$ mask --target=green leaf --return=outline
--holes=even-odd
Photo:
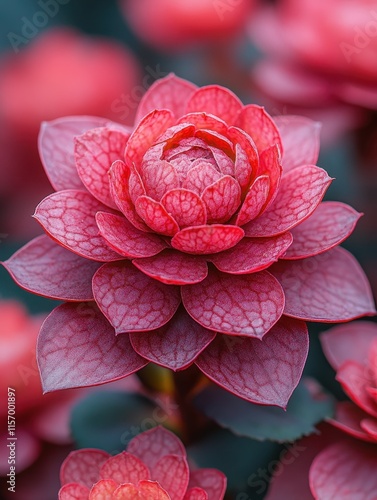
[[[131,439],[138,434],[162,423],[161,416],[165,414],[157,404],[148,398],[139,394],[120,391],[97,391],[80,400],[73,410],[71,416],[71,428],[72,434],[78,448],[98,448],[113,454],[119,453],[124,450]]]
[[[295,440],[315,432],[315,425],[325,418],[332,416],[334,405],[333,397],[322,392],[319,393],[317,387],[315,394],[302,381],[292,395],[286,410],[276,407],[257,405],[243,400],[216,386],[209,386],[196,396],[195,401],[197,408],[223,427],[231,430],[234,434],[260,440],[269,440],[281,443]]]

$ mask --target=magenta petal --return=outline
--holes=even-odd
[[[244,231],[237,226],[227,225],[215,224],[213,225],[205,225],[187,228],[175,234],[171,241],[171,245],[178,250],[187,253],[202,255],[205,254],[221,252],[230,248],[237,244],[244,237]]]
[[[194,488],[198,487],[208,493],[208,500],[213,500],[222,499],[225,494],[227,482],[226,476],[221,472],[216,469],[203,468],[191,471],[190,475],[189,488]]]
[[[39,135],[38,144],[41,160],[48,177],[55,190],[74,189],[82,189],[83,185],[78,175],[74,159],[74,137],[83,133],[93,128],[104,126],[110,122],[103,118],[84,116],[74,116],[61,118],[48,122],[42,122],[41,129]]]
[[[219,335],[198,358],[195,362],[201,371],[216,383],[231,392],[247,400],[258,404],[275,405],[285,408],[288,401],[293,391],[299,382],[307,356],[309,342],[306,324],[303,322],[283,317],[262,340],[251,338],[230,338],[225,335]]]
[[[145,366],[148,362],[134,352],[127,335],[116,336],[114,330],[94,304],[81,302],[80,304],[66,303],[54,309],[42,325],[37,344],[37,357],[44,393],[60,389],[97,385],[115,380],[129,375]]]
[[[255,144],[251,137],[242,130],[236,127],[231,127],[228,129],[227,136],[234,142],[236,154],[235,167],[235,174],[238,181],[243,189],[249,185],[251,177],[257,174],[259,162],[259,155]]]
[[[106,264],[101,267],[93,277],[93,291],[95,299],[103,313],[114,327],[117,334],[127,332],[154,330],[164,325],[172,318],[180,303],[179,288],[166,285],[147,276],[134,267],[130,262],[124,261],[123,262]]]
[[[205,490],[201,489],[203,488],[193,487],[195,488],[190,488],[187,490],[183,500],[208,500],[208,495]],[[223,497],[218,497],[221,498]]]
[[[135,206],[137,213],[152,230],[160,234],[168,236],[174,236],[179,230],[179,226],[175,220],[161,203],[154,200],[147,196],[139,196],[135,202]]]
[[[270,204],[274,201],[279,192],[279,187],[281,179],[282,172],[280,152],[278,146],[274,145],[266,149],[261,153],[260,158],[259,168],[258,175],[268,175],[270,182],[270,187],[269,191],[268,202],[264,208],[263,206],[263,210],[266,210]]]
[[[377,484],[377,458],[375,446],[355,441],[337,443],[327,448],[318,455],[314,460],[310,469],[309,479],[311,490],[315,498],[321,499],[342,500],[363,500],[376,498]]]
[[[143,116],[156,109],[170,109],[178,119],[183,114],[188,100],[197,88],[194,84],[186,80],[177,77],[173,74],[169,74],[169,75],[154,82],[142,98],[137,111],[136,120],[137,124]]]
[[[277,280],[266,271],[253,274],[238,276],[223,274],[213,270],[203,282],[182,288],[181,291],[183,303],[188,313],[202,326],[211,330],[232,335],[244,335],[261,339],[281,317],[284,307],[284,293]]]
[[[150,197],[159,202],[164,195],[169,189],[179,188],[179,178],[176,169],[168,162],[164,160],[154,160],[156,161],[143,162],[141,174],[146,193]]]
[[[317,208],[310,217],[294,228],[292,229],[293,243],[285,255],[283,259],[299,259],[313,256],[328,250],[339,244],[347,238],[353,231],[358,220],[362,215],[349,206],[339,202],[323,202]]]
[[[211,258],[211,261],[220,271],[233,274],[247,274],[259,271],[265,269],[278,260],[286,251],[292,242],[292,237],[290,233],[285,233],[279,236],[271,238],[245,238],[232,248],[216,255]]]
[[[346,321],[366,315],[375,315],[375,309],[370,286],[364,273],[357,261],[351,254],[342,248],[337,247],[323,254],[306,259],[294,261],[280,261],[271,268],[271,272],[277,277],[283,287],[286,299],[284,314],[309,321],[339,322]]]
[[[283,168],[285,172],[299,166],[307,164],[316,164],[318,158],[320,146],[320,136],[321,124],[303,116],[289,116],[275,116],[274,121],[279,130],[284,147],[284,152],[282,160]]]
[[[273,120],[264,109],[265,108],[255,105],[248,105],[244,107],[237,120],[236,125],[238,127],[245,131],[253,140],[256,145],[259,152],[260,153],[267,148],[277,144],[282,155],[283,147],[279,131]]]
[[[246,235],[252,237],[264,237],[278,235],[296,226],[313,212],[321,201],[328,187],[332,180],[324,170],[311,164],[304,167],[294,169],[282,177],[278,193],[274,201],[262,215],[244,227]]]
[[[257,177],[251,185],[247,193],[243,203],[237,215],[236,224],[240,226],[246,224],[257,217],[265,205],[269,195],[270,187],[270,180],[268,175],[263,175],[258,177]]]
[[[187,368],[198,356],[213,340],[217,333],[208,330],[204,328],[192,319],[182,308],[167,325],[153,332],[138,333],[130,334],[130,339],[133,347],[141,356],[150,361],[175,371]]]
[[[201,195],[205,188],[219,179],[222,175],[212,164],[205,160],[198,159],[193,162],[191,167],[182,183],[182,187],[192,191],[199,195]]]
[[[230,219],[240,205],[241,201],[241,189],[239,183],[232,177],[227,175],[222,177],[209,186],[204,189],[201,197],[206,207],[207,213],[207,219],[208,223],[223,223]]]
[[[31,292],[51,298],[70,301],[93,301],[92,282],[93,275],[102,264],[97,262],[85,259],[65,249],[43,234],[31,241],[15,253],[11,258],[4,262],[4,266],[10,273],[15,281],[22,287]]]
[[[161,204],[165,207],[166,211],[172,216],[179,226],[182,229],[186,227],[206,224],[207,218],[207,213],[204,201],[195,192],[181,188],[178,189],[172,189],[167,192],[166,193],[161,200]]]
[[[62,485],[69,483],[77,483],[91,488],[94,483],[98,481],[100,468],[103,464],[111,455],[104,451],[97,449],[82,449],[73,451],[69,454],[62,464],[60,472],[60,480]]]
[[[228,126],[224,121],[213,115],[205,112],[196,112],[187,114],[178,120],[178,124],[181,123],[189,123],[194,125],[196,129],[203,129],[212,130],[222,135],[227,135]]]
[[[98,261],[104,261],[119,260],[121,257],[111,249],[107,245],[105,241],[99,233],[95,218],[97,211],[110,210],[90,194],[84,191],[68,190],[51,194],[39,203],[36,209],[34,216],[46,231],[49,234],[63,246],[68,249],[83,257]]]
[[[208,273],[208,269],[206,261],[202,257],[183,254],[172,249],[169,249],[157,255],[149,258],[142,258],[133,260],[132,263],[145,274],[166,284],[180,285],[195,284],[205,279]]]
[[[104,127],[88,131],[84,134],[75,138],[75,157],[77,170],[81,180],[90,193],[101,202],[113,208],[117,208],[110,193],[109,180],[108,172],[113,162],[122,159],[127,141],[130,135],[120,130],[114,130]]]
[[[224,121],[229,125],[234,125],[237,118],[243,107],[243,104],[234,93],[223,87],[216,85],[208,85],[210,86],[201,87],[193,93],[187,104],[186,113],[205,112],[216,116]]]
[[[137,229],[124,217],[109,213],[103,212],[97,212],[96,218],[100,233],[111,248],[121,255],[131,258],[146,257],[150,257],[157,254],[167,247],[166,243],[157,235],[146,233]]]
[[[151,477],[158,482],[158,483],[170,496],[169,498],[178,500],[183,498],[188,486],[190,472],[186,458],[181,456],[171,455],[166,455],[159,460],[151,470]]]

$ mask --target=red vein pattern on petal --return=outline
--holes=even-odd
[[[171,498],[165,490],[156,482],[149,480],[144,480],[139,482],[137,487],[130,483],[123,484],[118,487],[113,494],[112,500],[139,499],[164,500],[171,500]]]
[[[280,406],[284,408],[301,377],[308,351],[309,342],[306,324],[303,322],[283,317],[262,340],[251,338],[230,337],[218,334],[216,338],[198,358],[195,362],[201,371],[217,384],[242,398],[255,403]]]
[[[110,479],[105,480],[101,480],[96,482],[92,487],[90,491],[90,495],[89,500],[100,500],[108,498],[112,500],[115,498],[113,495],[119,486],[117,482]]]
[[[182,456],[170,455],[166,455],[157,462],[151,471],[151,475],[154,480],[156,480],[169,495],[171,500],[180,500],[183,498],[188,486],[189,478],[190,473],[186,458]]]
[[[222,499],[225,494],[227,482],[226,476],[223,473],[216,469],[204,468],[191,471],[190,475],[189,488],[198,487],[203,489],[208,495],[208,500],[215,500]]]
[[[342,401],[337,403],[334,418],[328,419],[331,424],[346,433],[356,438],[369,442],[373,442],[376,440],[368,434],[361,426],[363,420],[369,417],[369,414],[364,411],[355,404],[349,401]]]
[[[310,217],[294,228],[292,229],[293,243],[285,255],[283,259],[299,259],[308,257],[319,254],[330,249],[344,241],[353,231],[357,222],[362,215],[349,206],[339,202],[329,202],[321,202]]]
[[[270,182],[270,186],[268,200],[267,204],[263,207],[263,211],[267,210],[270,205],[272,204],[279,192],[279,187],[282,173],[281,160],[279,149],[277,145],[274,145],[264,150],[260,155],[259,172],[260,175],[267,174],[269,178]]]
[[[165,207],[166,211],[172,216],[179,226],[182,229],[186,227],[202,225],[207,222],[207,213],[204,201],[195,192],[182,188],[177,189],[172,189],[165,193],[165,194],[161,200],[161,204]]]
[[[143,116],[156,109],[170,109],[177,118],[184,114],[187,102],[193,93],[197,90],[197,86],[187,80],[177,77],[173,74],[169,74],[169,75],[154,82],[142,98],[137,111],[136,118],[136,123],[138,123]]]
[[[88,500],[90,491],[88,487],[79,484],[73,483],[68,483],[63,486],[59,491],[59,500]]]
[[[279,131],[273,120],[270,116],[264,109],[265,108],[255,105],[246,105],[243,109],[239,116],[235,125],[243,130],[252,138],[256,145],[259,153],[260,153],[267,148],[277,144],[282,155],[283,147]]]
[[[67,190],[51,194],[39,203],[36,209],[34,216],[42,226],[47,233],[49,234],[64,247],[83,257],[94,260],[103,262],[115,260],[119,260],[121,256],[108,247],[105,241],[99,233],[95,218],[95,214],[99,211],[107,211],[110,209],[104,205],[93,197],[90,193],[83,191],[71,190]]]
[[[83,133],[93,128],[105,126],[109,121],[103,118],[84,116],[74,116],[61,118],[51,121],[42,123],[38,140],[38,146],[41,160],[47,175],[51,183],[55,190],[74,189],[82,189],[83,185],[78,175],[74,159],[74,137]]]
[[[158,202],[147,196],[140,196],[135,203],[135,208],[138,215],[142,218],[149,228],[160,234],[168,236],[174,236],[179,230],[179,226],[175,220],[168,212],[162,203]]]
[[[114,130],[104,127],[91,130],[76,138],[74,148],[77,171],[81,180],[88,191],[96,198],[103,203],[112,208],[117,208],[110,193],[109,180],[108,172],[113,162],[123,158],[125,147],[130,134],[127,134],[119,130]]]
[[[111,248],[121,255],[131,258],[148,257],[154,256],[167,247],[166,243],[157,235],[141,231],[134,227],[125,217],[105,212],[97,212],[96,219],[100,233]]]
[[[156,426],[156,427],[141,433],[131,439],[127,447],[127,451],[141,459],[151,470],[160,459],[167,455],[174,455],[186,457],[186,450],[179,438],[174,434],[172,432],[161,426]]]
[[[140,480],[146,480],[150,479],[150,472],[147,466],[137,457],[127,452],[124,452],[110,457],[102,466],[100,470],[100,479],[111,479],[120,484],[129,482],[137,484]]]
[[[168,162],[164,160],[159,160],[146,163],[143,163],[141,172],[143,183],[145,187],[145,191],[147,195],[157,201],[160,201],[164,194],[171,189],[178,188],[179,186],[179,178],[176,169]]]
[[[189,100],[186,107],[186,113],[205,112],[216,116],[224,121],[229,125],[234,125],[237,118],[243,107],[243,104],[234,93],[223,87],[216,85],[210,85],[208,86],[202,87],[195,91]]]
[[[99,471],[104,462],[112,455],[102,450],[96,449],[81,449],[72,451],[67,457],[62,464],[60,472],[60,480],[62,485],[77,482],[90,488],[98,479],[99,475]]]
[[[310,469],[309,477],[310,487],[314,497],[320,499],[343,500],[359,500],[374,499],[377,489],[377,458],[374,446],[354,441],[337,443],[328,447],[315,458]]]
[[[144,155],[153,144],[159,136],[163,134],[168,128],[174,124],[174,116],[171,111],[164,109],[162,110],[154,110],[144,117],[139,123],[131,135],[127,143],[125,151],[125,162],[130,165],[134,165],[138,169]]]
[[[205,259],[199,256],[187,255],[172,249],[168,249],[160,254],[149,258],[142,258],[133,260],[132,263],[145,274],[166,284],[181,285],[185,285],[198,283],[206,278],[208,271],[207,263]]]
[[[186,493],[183,500],[208,500],[208,495],[206,491],[198,487],[193,487],[195,488],[189,488]],[[215,497],[218,498],[223,498],[221,497]]]
[[[171,241],[171,245],[178,250],[187,253],[201,255],[220,252],[229,249],[238,243],[244,237],[244,231],[237,226],[227,225],[216,224],[212,225],[206,225],[186,228],[175,234]]]
[[[164,143],[163,149],[166,150],[178,145],[181,141],[189,138],[193,137],[195,131],[195,127],[193,124],[183,123],[179,123],[181,124],[176,124],[168,128],[163,134],[158,137],[157,144]]]
[[[375,315],[375,309],[371,289],[365,274],[356,260],[351,254],[342,248],[337,247],[322,254],[306,259],[294,261],[280,261],[272,266],[271,271],[277,278],[283,287],[286,299],[284,314],[309,321],[340,322],[357,318],[366,315]]]
[[[210,260],[220,271],[233,274],[247,274],[263,270],[267,268],[281,257],[286,251],[292,242],[292,237],[290,233],[285,233],[279,236],[271,238],[245,238],[238,243],[235,247],[215,255]]]
[[[177,121],[178,124],[183,123],[190,123],[194,125],[198,129],[203,129],[212,130],[222,135],[226,135],[228,128],[227,124],[222,120],[212,114],[204,112],[193,112],[185,115]]]
[[[192,319],[182,308],[176,314],[168,324],[158,330],[151,332],[130,334],[130,340],[133,347],[141,356],[150,361],[175,371],[184,369],[191,365],[202,351],[212,342],[216,335],[216,333],[204,328]]]
[[[284,116],[275,116],[274,121],[279,130],[284,147],[284,152],[282,161],[284,173],[296,167],[308,164],[316,164],[318,158],[320,146],[320,136],[321,124],[303,116],[292,116],[286,115]]]
[[[269,195],[270,187],[270,180],[267,175],[263,175],[256,178],[251,185],[247,193],[243,203],[237,215],[236,222],[237,225],[241,226],[246,224],[258,216],[265,205]]]
[[[206,207],[207,213],[207,219],[208,223],[223,223],[230,219],[240,205],[241,201],[241,189],[239,183],[232,177],[227,175],[222,177],[211,185],[205,188],[201,197]]]
[[[227,136],[231,139],[235,146],[236,155],[235,166],[235,174],[238,181],[243,189],[248,186],[253,175],[256,175],[258,171],[259,161],[259,155],[255,144],[251,137],[242,130],[236,127],[230,127],[227,132]]]
[[[201,195],[205,188],[219,179],[222,175],[213,165],[206,160],[202,160],[198,159],[193,162],[191,167],[182,183],[182,187],[192,191],[199,195]]]
[[[148,362],[140,357],[132,348],[128,336],[124,335],[116,337],[114,330],[94,303],[81,303],[67,303],[55,308],[42,325],[37,344],[37,359],[42,381],[42,385],[45,392],[61,389],[97,385],[119,379],[131,374],[145,366]]]
[[[183,303],[185,308],[192,318],[204,327],[215,331],[232,335],[243,335],[261,339],[281,317],[284,307],[284,293],[278,281],[266,271],[253,274],[238,276],[224,274],[212,269],[207,278],[200,283],[182,288],[181,291]]]
[[[294,169],[282,177],[278,193],[275,199],[264,213],[244,227],[246,235],[252,237],[261,237],[274,236],[291,229],[312,214],[321,201],[328,187],[332,180],[324,170],[316,166],[310,165],[303,167]]]
[[[11,258],[4,262],[4,266],[20,286],[31,292],[51,298],[69,301],[87,301],[94,300],[91,283],[93,275],[102,264],[97,262],[85,259],[65,249],[46,236],[42,235],[34,239],[16,252]]]
[[[145,331],[157,329],[167,323],[175,313],[180,303],[179,288],[166,285],[145,275],[137,269],[128,261],[117,263],[104,264],[93,277],[93,291],[95,299],[103,313],[114,327],[117,334],[126,332]]]

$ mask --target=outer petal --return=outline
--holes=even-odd
[[[107,246],[104,239],[98,233],[98,228],[95,220],[95,216],[98,211],[110,210],[86,191],[66,190],[47,196],[37,207],[34,216],[46,231],[49,234],[64,247],[83,257],[98,261],[107,261],[118,260],[122,257]]]
[[[187,228],[175,234],[171,241],[172,247],[186,253],[202,255],[212,253],[220,252],[229,249],[238,243],[244,237],[244,230],[237,226],[229,225],[214,224],[212,225],[205,225]]]
[[[59,494],[58,499],[61,500],[89,500],[89,488],[83,486],[76,483],[70,483],[65,485],[59,490]]]
[[[347,238],[353,231],[358,220],[362,215],[349,206],[339,202],[322,202],[317,208],[310,217],[296,227],[292,229],[293,243],[285,255],[283,259],[299,259],[313,256],[328,250],[339,244]]]
[[[249,275],[238,276],[228,275],[215,271],[211,271],[208,277],[200,283],[186,287],[181,289],[183,303],[188,313],[201,325],[211,330],[232,335],[244,335],[261,339],[281,317],[284,307],[284,293],[277,280],[266,271]]]
[[[154,330],[164,325],[172,318],[180,303],[179,288],[166,285],[149,277],[142,273],[127,261],[115,264],[106,264],[98,270],[93,279],[93,291],[95,299],[103,313],[114,327],[117,334],[127,332]]]
[[[69,301],[73,300],[86,301],[93,300],[91,281],[94,274],[102,264],[85,259],[65,249],[43,234],[36,238],[20,249],[8,260],[3,264],[10,273],[15,281],[22,287],[31,292],[51,298]]]
[[[77,171],[81,180],[90,193],[101,202],[113,208],[117,208],[110,193],[108,172],[113,162],[123,158],[125,147],[130,134],[119,130],[114,130],[104,127],[87,131],[85,134],[75,138],[75,146],[74,148]]]
[[[110,122],[103,118],[84,116],[74,116],[61,118],[48,122],[43,122],[39,133],[38,144],[41,160],[50,181],[55,190],[74,189],[82,189],[83,185],[78,175],[74,159],[74,137],[80,135],[93,128],[104,126]]]
[[[145,274],[166,284],[181,285],[195,284],[205,279],[208,273],[208,269],[206,261],[202,257],[183,254],[172,249],[169,249],[162,253],[153,257],[133,260],[133,264]]]
[[[127,452],[123,452],[107,459],[107,461],[101,466],[100,473],[100,479],[111,479],[119,484],[126,483],[131,483],[136,484],[140,481],[150,479],[150,473],[148,467],[137,457]]]
[[[216,333],[204,328],[192,319],[184,310],[180,310],[166,326],[152,332],[130,334],[130,340],[135,351],[150,361],[175,371],[187,368],[210,343],[214,338]]]
[[[142,232],[136,228],[124,217],[104,212],[97,212],[96,219],[100,233],[109,245],[109,247],[114,249],[117,253],[126,257],[134,258],[143,257],[150,257],[157,254],[167,247],[166,243],[158,236],[153,234]]]
[[[265,108],[255,105],[248,105],[244,107],[237,120],[235,125],[243,130],[252,138],[256,145],[259,152],[261,152],[267,148],[277,144],[282,155],[283,151],[283,146],[279,131],[273,120],[270,116],[264,109]]]
[[[104,451],[96,449],[79,449],[71,452],[63,462],[60,471],[60,480],[62,485],[69,483],[79,483],[90,488],[91,488],[94,483],[98,481],[100,468],[111,455]]]
[[[215,255],[210,260],[220,271],[232,274],[247,274],[263,270],[267,268],[281,257],[285,253],[292,242],[292,237],[290,233],[285,233],[279,236],[271,238],[243,238],[237,245],[230,249]]]
[[[283,317],[261,341],[253,338],[231,338],[220,334],[199,357],[195,362],[202,372],[215,382],[227,390],[249,401],[259,404],[267,404],[285,407],[294,389],[299,382],[308,352],[308,339],[306,323]]]
[[[164,78],[162,78],[152,84],[141,100],[136,115],[136,124],[143,116],[156,109],[170,109],[177,118],[183,115],[187,102],[191,96],[196,91],[197,86],[186,80],[177,77],[172,73]]]
[[[190,472],[190,477],[189,488],[199,487],[203,489],[208,495],[208,500],[221,500],[225,494],[227,482],[226,476],[221,472],[216,469],[201,468]]]
[[[184,496],[188,486],[190,471],[185,457],[174,455],[166,455],[159,460],[151,470],[151,475],[153,479],[157,481],[170,496],[170,500],[181,500]]]
[[[202,87],[195,91],[189,100],[186,107],[186,113],[204,112],[209,113],[223,120],[228,124],[231,125],[235,124],[237,118],[243,107],[242,103],[235,94],[227,89],[217,85],[211,85]]]
[[[271,268],[271,272],[277,277],[283,287],[286,299],[286,304],[284,313],[290,316],[311,321],[340,322],[350,320],[362,316],[375,314],[373,299],[369,284],[364,273],[355,258],[348,252],[341,248],[335,248],[323,254],[299,261],[280,261]]]
[[[295,169],[282,177],[278,193],[274,201],[262,215],[244,227],[246,235],[252,237],[264,237],[278,235],[296,226],[310,215],[316,208],[322,199],[328,187],[332,180],[323,169],[312,165],[307,165],[304,167]]]
[[[64,304],[55,309],[46,319],[40,331],[37,346],[37,359],[41,375],[44,392],[60,389],[96,385],[125,377],[145,366],[147,362],[134,352],[126,335],[116,337],[113,329],[94,304],[88,303]]]
[[[284,152],[282,160],[283,168],[285,172],[299,166],[307,164],[316,164],[318,159],[320,144],[320,136],[321,124],[303,116],[275,116],[274,121],[279,130],[284,148]]]
[[[377,456],[375,451],[375,447],[355,441],[335,444],[327,448],[318,455],[314,460],[311,467],[309,478],[311,490],[315,498],[321,499],[342,500],[358,500],[375,499],[377,488]]]

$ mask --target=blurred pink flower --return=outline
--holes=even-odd
[[[162,427],[156,427],[133,438],[128,445],[127,450],[117,455],[112,456],[103,451],[95,449],[83,449],[71,452],[62,465],[61,470],[61,481],[62,487],[59,493],[59,500],[88,500],[115,499],[186,500],[222,500],[224,496],[226,487],[226,479],[222,472],[215,469],[202,469],[190,470],[187,462],[185,448],[179,439],[172,433]]]

